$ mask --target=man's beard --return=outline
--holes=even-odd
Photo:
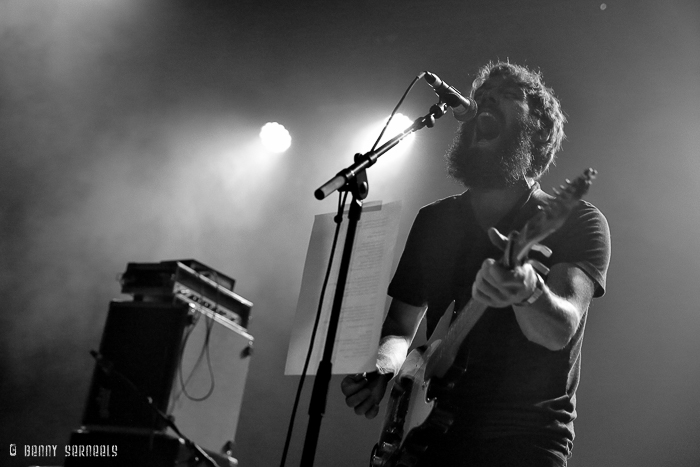
[[[476,118],[469,122],[462,124],[445,156],[447,160],[448,171],[451,176],[464,184],[467,188],[486,189],[497,189],[512,186],[525,177],[531,167],[534,144],[532,138],[536,128],[534,122],[528,121],[520,121],[515,128],[501,135],[501,140],[494,150],[477,147],[471,147],[472,138],[475,130]]]

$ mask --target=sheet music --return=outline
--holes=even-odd
[[[332,361],[334,374],[356,373],[374,370],[381,329],[385,314],[388,287],[400,220],[401,202],[394,202],[382,205],[378,202],[364,204],[355,239],[348,278],[345,290]],[[313,227],[304,269],[300,294],[286,362],[285,375],[300,375],[306,358],[325,274],[327,268],[335,225],[333,219],[335,213],[316,215]],[[330,278],[324,298],[320,321],[307,374],[315,375],[322,356],[344,243],[348,220],[344,218],[337,245]]]

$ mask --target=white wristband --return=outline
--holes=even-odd
[[[380,340],[378,352],[377,369],[380,374],[398,373],[406,357],[409,346],[405,339],[400,338],[396,336],[385,336]]]
[[[537,301],[544,292],[545,285],[543,280],[541,276],[536,273],[536,286],[532,294],[527,300],[514,304],[514,306],[527,306],[531,305]]]

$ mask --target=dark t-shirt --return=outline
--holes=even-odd
[[[452,393],[461,409],[449,434],[450,444],[460,437],[479,439],[517,435],[546,437],[551,439],[556,449],[566,456],[570,451],[574,437],[575,393],[579,381],[581,348],[587,313],[569,344],[561,351],[552,351],[529,341],[520,330],[512,308],[496,309],[489,308],[473,328],[461,350],[466,353],[467,371]],[[450,302],[457,301],[456,310],[470,299],[471,286],[482,263],[486,258],[499,258],[503,255],[488,239],[486,232],[479,227],[474,218],[469,199],[469,191],[460,195],[447,198],[422,208],[416,218],[394,277],[389,288],[389,295],[413,306],[427,305],[427,327],[430,334]],[[558,263],[572,263],[585,272],[595,284],[594,297],[604,295],[606,274],[610,256],[610,239],[607,221],[597,208],[585,201],[579,201],[561,228],[541,242],[554,251],[549,259],[534,251],[530,256],[549,267]],[[504,235],[521,228],[550,197],[536,186],[495,227]]]

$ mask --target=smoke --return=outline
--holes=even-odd
[[[2,287],[14,311],[3,318],[7,354],[18,381],[36,378],[35,369],[25,363],[27,355],[42,354],[51,349],[85,348],[95,346],[109,299],[119,295],[117,275],[129,261],[154,261],[177,258],[197,258],[231,275],[257,276],[267,265],[265,244],[282,250],[300,229],[278,229],[286,217],[277,157],[266,153],[258,143],[255,120],[235,113],[237,95],[225,94],[220,87],[193,87],[191,83],[205,81],[211,67],[180,67],[184,57],[189,65],[206,62],[177,33],[183,22],[175,10],[164,9],[151,16],[142,1],[100,1],[11,1],[0,4],[0,44],[2,67],[0,122],[5,133],[0,143],[3,169],[0,173],[2,235]],[[257,296],[264,284],[255,282],[248,290]],[[278,271],[293,267],[289,262],[277,265]],[[275,260],[289,261],[282,253]]]

